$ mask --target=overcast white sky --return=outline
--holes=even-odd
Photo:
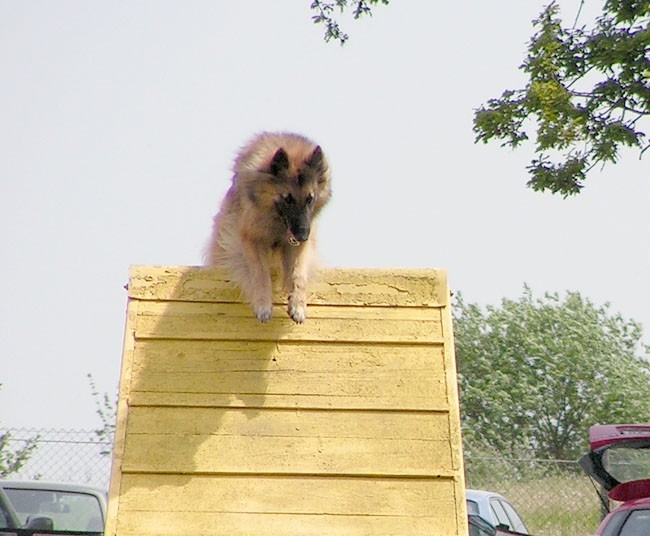
[[[327,265],[349,267],[440,267],[448,269],[451,286],[468,300],[488,304],[520,295],[524,281],[536,292],[574,290],[650,327],[648,230],[650,182],[648,162],[629,152],[621,163],[593,173],[583,194],[568,200],[527,190],[525,169],[531,153],[473,144],[472,110],[504,89],[519,87],[523,80],[519,70],[532,29],[530,22],[541,10],[543,1],[442,2],[394,0],[389,7],[377,7],[373,18],[344,26],[352,38],[345,47],[322,42],[322,30],[310,23],[309,0],[203,1],[59,1],[0,0],[0,235],[4,261],[0,265],[4,291],[0,308],[0,426],[13,427],[93,428],[100,426],[85,374],[92,373],[101,391],[116,392],[120,366],[129,264],[199,265],[214,213],[229,184],[231,161],[236,150],[256,131],[286,129],[306,134],[321,144],[333,167],[334,198],[320,220],[321,252]],[[566,20],[573,21],[580,0],[560,0]],[[590,1],[583,10],[583,21],[597,12],[603,2]]]

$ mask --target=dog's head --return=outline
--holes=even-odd
[[[291,245],[297,246],[308,239],[311,231],[312,220],[329,199],[330,195],[329,182],[329,171],[327,163],[320,146],[316,146],[306,158],[294,158],[283,148],[277,149],[269,165],[269,169],[275,188],[276,195],[274,201],[277,212],[287,227],[287,239]]]

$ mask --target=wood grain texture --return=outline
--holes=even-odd
[[[249,308],[240,304],[144,301],[140,303],[135,332],[136,339],[160,338],[165,339],[236,340],[277,340],[374,342],[423,343],[442,343],[441,309],[437,308],[353,307],[336,308],[323,306],[313,306],[309,308],[309,317],[304,324],[299,325],[290,320],[280,307],[275,308],[273,320],[266,324],[261,324],[253,317]]]
[[[122,471],[136,473],[216,473],[263,474],[380,475],[454,477],[446,413],[428,413],[244,409],[178,408],[137,407],[131,409]],[[193,457],[188,457],[186,450],[178,450],[178,445],[192,446]]]
[[[448,515],[456,509],[455,486],[453,480],[395,479],[378,478],[254,477],[249,478],[171,475],[124,475],[124,490],[121,499],[125,512],[118,524],[119,534],[146,534],[275,535],[329,535],[333,534],[374,535],[437,535],[458,534],[454,516]]]
[[[144,340],[138,343],[133,358],[135,377],[130,393],[131,404],[148,405],[273,407],[306,408],[449,410],[442,344],[409,346],[385,344],[365,345],[349,343],[318,342],[314,343],[243,341],[212,341]]]
[[[113,455],[105,531],[106,535],[115,534],[119,511],[122,477],[122,465],[125,448],[129,411],[128,407],[131,388],[132,368],[134,360],[133,358],[136,345],[134,333],[137,315],[137,309],[140,302],[136,300],[130,300],[127,307],[126,320],[123,348],[122,363],[114,440]]]
[[[217,535],[465,535],[467,530],[453,338],[445,271],[439,270],[325,270],[312,290],[308,322],[299,326],[287,319],[280,295],[271,323],[260,325],[221,269],[188,267],[134,267],[131,272],[116,438],[106,536],[142,536],[170,534]]]
[[[333,305],[408,306],[443,306],[447,301],[447,291],[446,272],[442,270],[420,269],[381,270],[377,269],[338,269],[331,268],[321,270],[310,287],[309,303]],[[226,271],[220,268],[159,266],[132,266],[127,290],[130,298],[148,300],[235,303],[241,303],[241,293],[232,283]],[[284,298],[276,287],[278,302],[284,303]]]

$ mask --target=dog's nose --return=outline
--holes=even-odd
[[[309,237],[310,232],[310,228],[308,227],[299,227],[293,231],[293,233],[295,237],[298,241],[302,242],[306,241]]]

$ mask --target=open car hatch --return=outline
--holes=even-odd
[[[624,424],[620,425],[597,425],[589,428],[590,451],[581,458],[579,462],[584,471],[597,482],[607,491],[610,498],[617,501],[624,501],[646,497],[650,497],[650,424]]]

